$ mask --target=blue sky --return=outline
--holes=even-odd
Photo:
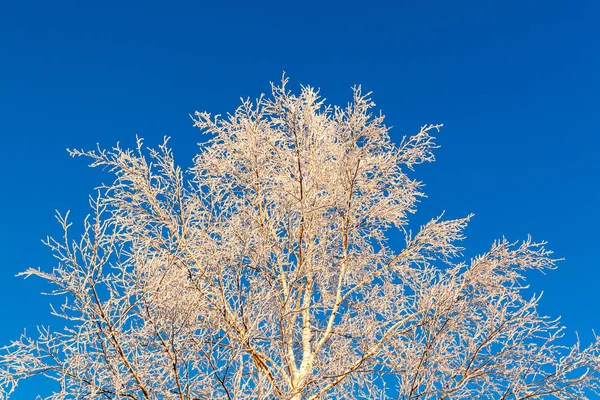
[[[532,292],[544,291],[540,312],[559,317],[586,342],[593,328],[600,331],[600,262],[597,255],[600,220],[600,162],[599,158],[600,48],[599,2],[592,1],[530,1],[258,2],[32,2],[24,0],[0,3],[0,207],[3,211],[0,234],[0,304],[2,316],[0,342],[5,343],[38,323],[57,324],[48,315],[50,298],[37,294],[45,288],[40,282],[13,277],[28,266],[51,268],[54,261],[39,239],[61,233],[52,213],[72,209],[73,222],[79,222],[87,212],[87,197],[95,186],[110,177],[68,157],[65,148],[110,147],[118,141],[131,147],[137,133],[151,146],[169,134],[179,163],[188,166],[202,135],[194,128],[188,115],[198,109],[223,114],[236,108],[240,97],[257,97],[286,71],[293,89],[304,83],[319,87],[331,103],[344,104],[350,99],[352,84],[362,84],[387,116],[395,141],[428,123],[444,123],[436,163],[419,168],[415,176],[425,182],[427,196],[414,220],[413,228],[444,211],[449,218],[476,213],[467,234],[468,256],[485,251],[495,238],[523,239],[530,233],[537,240],[547,240],[558,256],[566,259],[554,273],[531,275]],[[30,398],[25,390],[14,398]]]

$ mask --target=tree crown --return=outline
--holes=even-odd
[[[188,175],[177,166],[166,141],[156,149],[145,150],[140,139],[136,150],[115,149],[71,152],[72,156],[88,156],[93,167],[106,167],[114,176],[114,183],[102,187],[92,201],[93,215],[84,221],[85,232],[78,241],[69,240],[67,217],[59,217],[65,237],[46,241],[59,262],[50,272],[30,268],[23,275],[36,275],[53,283],[65,302],[54,314],[68,320],[66,329],[56,332],[41,328],[37,340],[25,336],[5,348],[1,360],[0,383],[7,398],[20,379],[40,373],[59,382],[61,388],[48,398],[130,398],[134,399],[267,398],[307,399],[326,398],[581,398],[599,391],[600,340],[586,348],[561,346],[562,326],[535,311],[539,298],[523,298],[524,271],[554,269],[556,261],[542,243],[497,241],[487,254],[462,262],[460,240],[471,216],[455,220],[433,219],[412,235],[405,228],[422,194],[422,184],[408,175],[417,164],[434,161],[434,134],[442,125],[426,125],[396,146],[391,142],[383,115],[372,115],[373,101],[355,87],[352,103],[344,108],[327,106],[313,87],[302,87],[298,96],[288,91],[284,78],[280,85],[273,84],[271,96],[243,102],[234,113],[223,118],[198,111],[193,124],[212,137],[202,144]],[[395,252],[389,242],[389,228],[399,228],[405,235],[405,246]]]

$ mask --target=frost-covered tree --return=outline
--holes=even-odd
[[[280,85],[272,85],[272,96],[245,102],[227,119],[196,112],[195,125],[211,137],[203,143],[187,174],[177,167],[166,141],[156,149],[145,150],[140,139],[136,150],[71,151],[72,156],[88,156],[93,167],[105,167],[115,176],[114,183],[100,188],[82,236],[74,241],[66,236],[70,223],[59,215],[65,237],[46,241],[59,262],[53,269],[25,271],[24,276],[35,275],[51,282],[64,303],[52,313],[65,319],[66,328],[57,331],[41,328],[35,339],[25,335],[5,348],[0,359],[0,383],[7,398],[21,379],[41,374],[58,382],[59,389],[47,398],[132,399],[371,399],[375,398],[472,399],[582,398],[600,394],[600,338],[586,348],[562,346],[562,326],[535,310],[539,299],[523,297],[525,271],[553,269],[556,261],[541,243],[496,241],[487,254],[462,262],[459,243],[470,216],[456,220],[433,219],[412,235],[406,227],[421,194],[421,183],[409,175],[415,165],[434,160],[434,136],[440,125],[427,125],[398,144],[391,143],[383,116],[370,113],[374,103],[356,87],[353,102],[344,108],[327,106],[312,87],[303,87],[297,96],[287,90],[285,78]],[[389,242],[390,229],[404,234],[404,245]]]

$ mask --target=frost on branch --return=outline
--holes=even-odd
[[[64,321],[64,329],[41,329],[35,337],[24,335],[3,349],[0,359],[0,385],[6,399],[22,379],[39,374],[55,381],[55,392],[46,398],[171,399],[305,399],[332,398],[473,399],[583,398],[599,394],[599,339],[587,347],[566,346],[559,321],[537,314],[538,297],[523,298],[526,271],[554,269],[556,261],[541,243],[497,241],[488,252],[470,261],[462,260],[461,240],[470,216],[456,220],[433,219],[414,234],[406,233],[406,246],[395,253],[387,239],[390,228],[407,232],[408,219],[422,194],[422,184],[410,176],[414,167],[434,160],[434,136],[442,125],[426,125],[396,146],[390,140],[383,115],[371,113],[374,103],[356,87],[352,103],[343,108],[327,106],[312,87],[303,87],[298,95],[289,92],[285,80],[255,102],[246,99],[233,114],[223,117],[196,112],[193,123],[208,135],[187,174],[177,167],[166,141],[157,148],[147,150],[139,139],[135,150],[116,148],[71,152],[110,172],[115,181],[100,188],[97,197],[91,199],[92,215],[84,221],[84,234],[73,241],[66,216],[58,216],[65,236],[45,242],[57,258],[55,268],[23,272],[49,281],[63,304],[51,312]]]

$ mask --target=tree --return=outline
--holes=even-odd
[[[285,78],[280,86],[272,85],[272,96],[245,102],[226,119],[196,112],[194,125],[213,136],[202,145],[188,174],[176,166],[167,142],[146,152],[140,139],[135,150],[70,151],[72,155],[89,157],[93,167],[105,167],[115,175],[114,183],[100,188],[81,238],[70,242],[67,217],[59,216],[65,237],[46,241],[59,262],[52,271],[29,269],[22,274],[50,280],[65,303],[52,313],[65,319],[66,329],[55,332],[41,327],[37,340],[24,336],[5,348],[1,359],[0,382],[7,398],[22,378],[41,374],[57,381],[61,388],[48,398],[208,399],[282,398],[291,399],[343,398],[470,399],[580,398],[600,392],[600,338],[586,348],[562,346],[559,322],[537,314],[538,297],[523,297],[525,271],[553,269],[557,262],[541,243],[496,241],[487,253],[464,263],[458,243],[471,216],[456,220],[433,219],[413,235],[406,227],[421,195],[421,183],[406,175],[416,165],[434,160],[434,136],[441,125],[428,125],[396,146],[390,142],[383,115],[371,115],[372,101],[356,87],[353,100],[346,108],[328,107],[313,88],[304,86],[298,96],[287,91]],[[395,228],[405,235],[405,246],[394,252],[388,233]]]

